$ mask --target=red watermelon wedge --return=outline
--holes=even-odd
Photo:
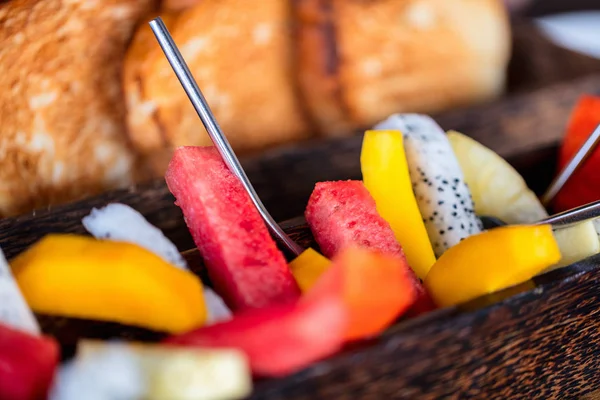
[[[56,342],[51,338],[34,336],[14,329],[4,325],[0,325],[0,399],[21,400],[36,400],[46,398],[55,374],[55,370],[59,361],[59,348]]]
[[[435,305],[421,283],[407,263],[403,252],[389,224],[377,213],[375,201],[362,182],[349,180],[349,181],[322,182],[317,183],[306,208],[305,216],[313,234],[323,253],[328,257],[332,258],[342,249],[356,246],[378,251],[384,254],[395,256],[402,260],[403,267],[413,280],[414,288],[417,294],[417,299],[411,310],[411,314],[419,314],[434,309]]]
[[[347,314],[340,300],[332,296],[322,296],[318,299],[251,310],[238,314],[231,320],[202,328],[166,339],[167,344],[182,346],[225,348],[236,348],[246,353],[254,374],[260,376],[283,376],[301,369],[318,360],[333,354],[342,347],[347,326]]]
[[[185,220],[194,240],[204,259],[210,279],[219,293],[234,311],[264,307],[291,302],[299,299],[300,291],[283,255],[276,246],[258,212],[242,185],[226,166],[215,147],[181,147],[176,149],[166,174],[166,182],[178,205],[182,209]]]
[[[555,198],[554,210],[558,212],[573,208],[600,199],[600,148],[597,148],[578,170],[574,173]],[[559,169],[564,168],[600,122],[600,97],[586,95],[581,97],[571,116],[566,134],[559,153]]]

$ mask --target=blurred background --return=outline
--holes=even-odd
[[[591,0],[317,0],[106,0],[102,1],[7,0],[0,2],[0,217],[11,216],[162,177],[174,146],[211,144],[146,23],[157,15],[162,16],[235,150],[243,156],[264,154],[276,148],[302,146],[335,138],[350,137],[396,112],[442,113],[497,101],[516,94],[600,72],[600,2]]]

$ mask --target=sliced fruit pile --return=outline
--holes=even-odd
[[[124,204],[112,204],[90,213],[81,223],[93,237],[55,234],[48,235],[7,264],[0,255],[0,363],[11,368],[0,368],[0,398],[71,400],[85,392],[130,399],[207,399],[242,398],[250,394],[254,377],[283,377],[337,352],[349,343],[375,337],[400,318],[410,318],[439,307],[452,306],[527,281],[545,271],[573,263],[600,251],[600,243],[592,221],[554,232],[550,226],[532,224],[548,214],[521,176],[504,160],[488,148],[457,132],[445,133],[434,120],[419,114],[393,115],[365,133],[360,159],[363,181],[317,182],[304,214],[321,252],[310,248],[289,263],[277,247],[247,193],[213,147],[184,147],[176,149],[165,178],[205,263],[211,288],[192,272],[174,244],[137,212]],[[168,338],[158,343],[80,341],[74,358],[59,366],[59,346],[54,339],[42,336],[33,313],[77,319],[113,322],[164,333]],[[584,98],[575,114],[562,152],[571,154],[585,131],[600,120],[600,99]],[[556,201],[560,205],[584,202],[596,196],[583,189]],[[515,225],[484,230],[480,216],[494,217]],[[580,179],[590,179],[582,169]]]
[[[413,190],[408,165],[405,154],[403,136],[396,131],[389,131],[367,131],[364,136],[361,157],[361,165],[364,184],[373,197],[378,212],[390,225],[398,242],[402,244],[407,260],[420,278],[424,278],[436,259]]]
[[[527,186],[524,180],[512,166],[498,155],[473,139],[454,131],[449,131],[448,136],[463,171],[474,200],[476,215],[495,217],[509,224],[528,224],[541,220],[549,215],[538,198]],[[556,230],[554,234],[559,246],[562,256],[561,260],[551,267],[556,268],[568,265],[600,252],[600,242],[596,234],[593,221],[589,221],[568,228]]]
[[[406,261],[404,253],[389,224],[378,214],[375,202],[361,181],[340,181],[338,182],[323,182],[317,184],[308,202],[305,215],[306,219],[317,242],[326,256],[333,257],[344,249],[354,246],[359,246],[364,249],[368,249],[376,253],[384,254],[397,258],[404,268],[406,275],[411,281],[416,298],[413,310],[416,314],[432,310],[434,306],[419,280]]]
[[[376,126],[375,129],[394,130],[403,136],[406,155],[405,162],[408,166],[413,191],[418,207],[436,256],[440,256],[449,248],[455,245],[468,236],[481,232],[482,224],[475,214],[473,202],[458,161],[444,132],[434,120],[427,116],[411,114],[394,115]]]

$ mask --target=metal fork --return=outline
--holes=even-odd
[[[279,243],[296,256],[301,254],[305,250],[291,239],[274,220],[263,204],[252,185],[210,108],[173,39],[163,21],[159,17],[152,20],[149,24],[161,47],[167,59],[184,89],[202,122],[215,146],[218,150],[225,163],[231,171],[241,182],[271,233]]]

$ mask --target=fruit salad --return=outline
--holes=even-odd
[[[0,368],[0,399],[31,400],[45,398],[60,400],[82,399],[81,393],[94,393],[93,399],[238,399],[250,395],[255,379],[285,377],[361,341],[374,338],[399,320],[414,318],[439,308],[455,306],[528,281],[543,272],[566,266],[600,252],[600,241],[593,221],[561,229],[535,222],[549,215],[517,171],[493,151],[458,131],[445,132],[431,117],[415,114],[396,114],[365,132],[359,162],[364,179],[317,183],[306,205],[305,220],[319,248],[310,248],[294,259],[287,259],[278,248],[245,190],[213,147],[183,147],[176,149],[165,178],[200,253],[209,279],[204,281],[190,269],[175,245],[136,210],[118,202],[93,211],[81,221],[89,235],[50,234],[7,263],[0,252],[0,363],[11,368]],[[74,356],[60,363],[60,343],[40,333],[36,314],[122,324],[161,333],[163,339],[153,342],[80,340]],[[561,154],[561,166],[600,119],[600,99],[585,97],[575,111]],[[591,179],[588,165],[571,184],[574,190],[557,198],[557,209],[581,204],[600,197],[580,182]],[[507,226],[485,230],[482,216],[500,218]]]

